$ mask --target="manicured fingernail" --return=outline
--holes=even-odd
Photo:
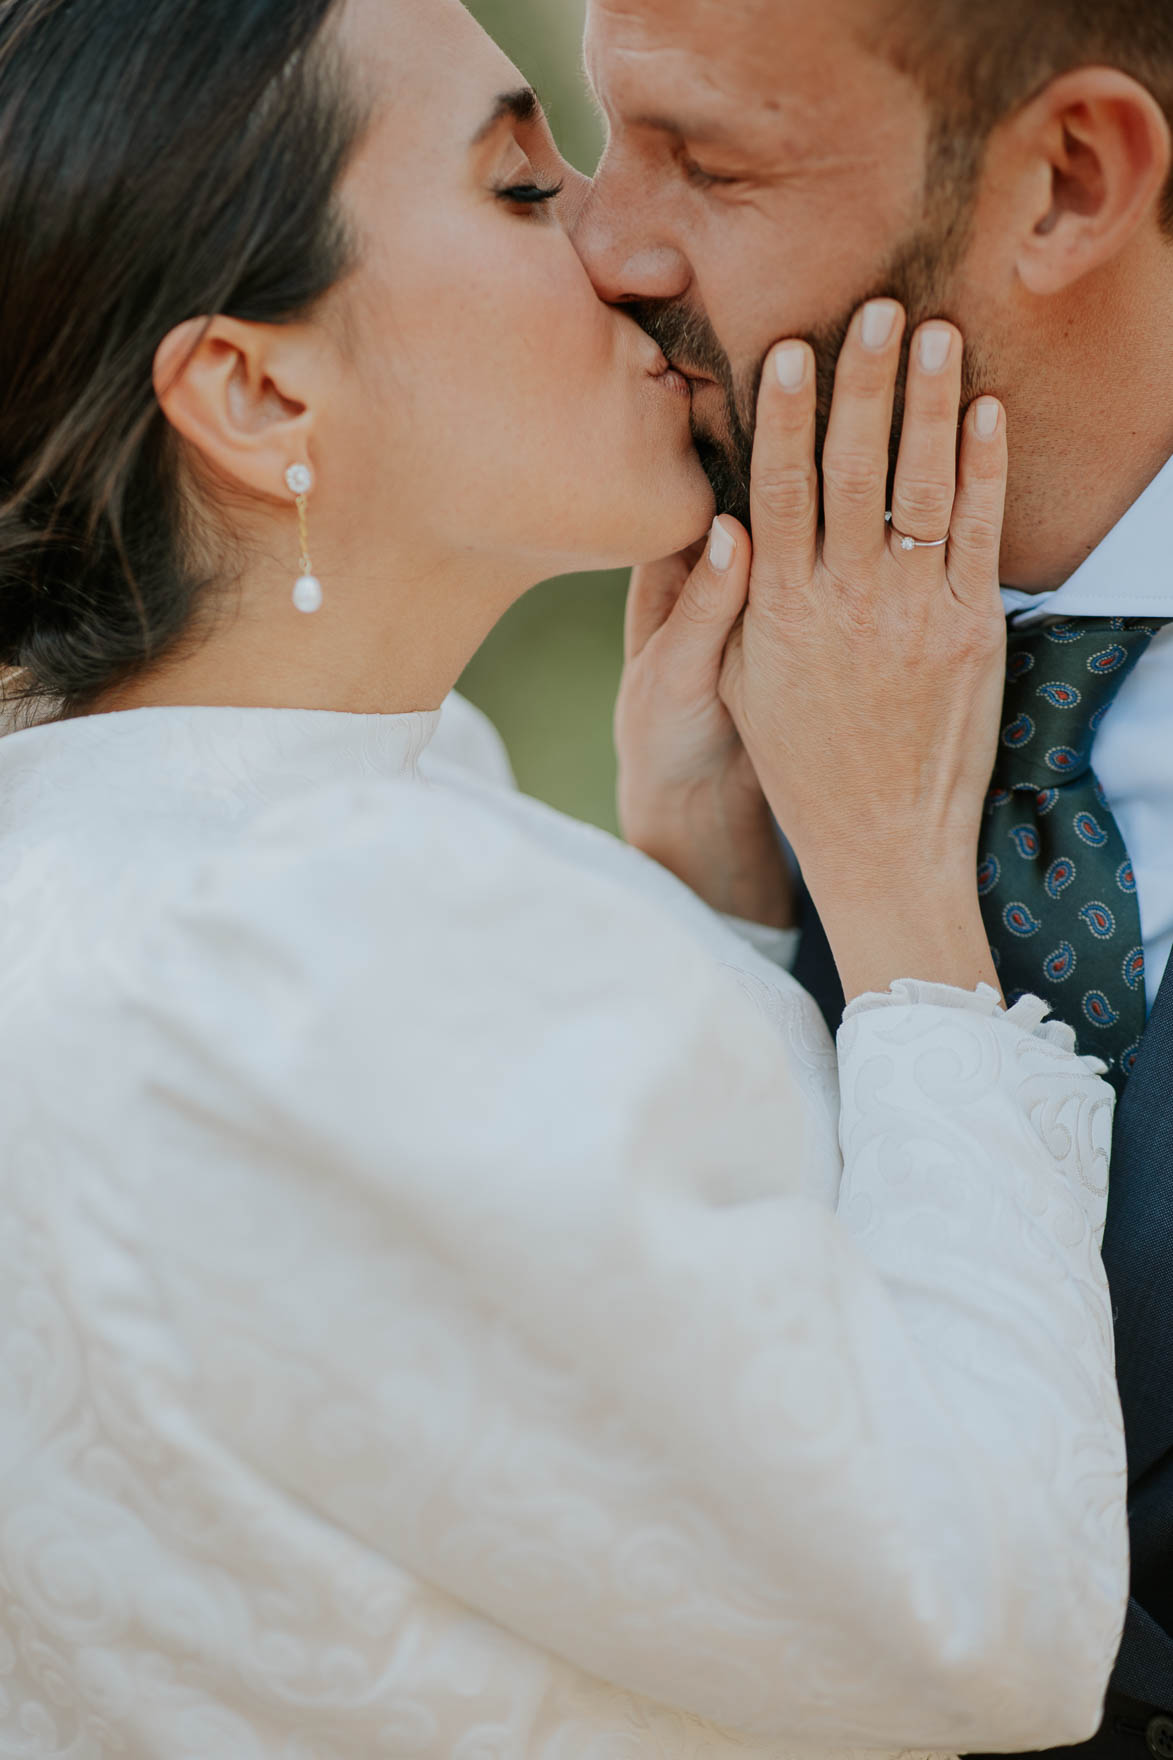
[[[926,325],[919,331],[917,341],[918,356],[921,367],[928,373],[939,373],[945,366],[950,356],[953,334],[948,327],[940,325]]]
[[[997,400],[990,397],[979,399],[975,409],[975,428],[978,436],[984,439],[992,438],[998,430],[1000,411],[1000,406]]]
[[[807,350],[800,342],[788,342],[777,348],[774,355],[774,366],[779,383],[786,392],[795,392],[802,387],[806,379],[807,361]]]
[[[736,551],[736,540],[718,516],[713,522],[709,550],[709,562],[716,572],[722,573],[727,572],[733,561]]]
[[[863,308],[860,333],[864,346],[872,350],[879,350],[886,346],[891,338],[897,319],[898,308],[892,301],[878,300],[869,303]]]

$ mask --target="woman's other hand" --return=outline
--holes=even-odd
[[[797,855],[830,939],[848,998],[909,976],[971,987],[996,980],[978,903],[975,869],[981,814],[995,756],[1004,678],[1005,626],[999,595],[998,565],[1007,471],[1005,415],[997,400],[982,397],[965,416],[958,458],[963,343],[951,324],[925,324],[913,339],[890,528],[885,522],[892,416],[905,322],[899,305],[875,300],[856,316],[841,354],[823,461],[823,530],[815,459],[816,379],[813,353],[803,342],[782,343],[767,360],[760,397],[753,481],[754,552],[745,616],[728,648],[721,689],[765,792]],[[904,548],[898,533],[931,543],[949,534],[948,546]]]
[[[768,804],[732,718],[718,691],[726,645],[746,605],[751,555],[750,539],[735,521],[718,518],[707,540],[687,552],[634,571],[626,619],[626,663],[616,713],[620,819],[627,841],[661,863],[719,912],[772,926],[787,927],[793,922],[793,884]]]

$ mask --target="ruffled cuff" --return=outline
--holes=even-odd
[[[998,1020],[1069,1055],[1077,1056],[1077,1037],[1075,1031],[1065,1023],[1050,1018],[1050,1005],[1034,995],[1024,995],[1007,1010],[998,992],[986,983],[971,991],[933,982],[905,979],[895,981],[887,992],[862,994],[848,1005],[843,1018],[844,1029],[861,1015],[879,1008],[928,1006],[959,1010]],[[1090,1075],[1106,1074],[1107,1064],[1088,1054],[1077,1059]]]

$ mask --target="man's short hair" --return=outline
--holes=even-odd
[[[1173,128],[1173,0],[894,0],[882,0],[873,40],[877,48],[922,85],[934,110],[934,178],[974,185],[987,141],[997,125],[1059,76],[1081,66],[1103,65],[1117,68],[1143,84],[1157,100]],[[1173,235],[1173,178],[1163,199],[1161,218],[1165,230]]]

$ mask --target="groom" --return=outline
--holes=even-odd
[[[611,129],[608,149],[576,238],[601,295],[629,306],[694,382],[694,427],[722,508],[746,519],[755,396],[765,352],[781,336],[807,336],[823,362],[822,406],[849,315],[873,293],[899,297],[914,323],[933,314],[954,318],[969,342],[969,391],[995,391],[1008,407],[1014,468],[1002,560],[1011,638],[1004,732],[983,832],[979,886],[1006,993],[1039,992],[1106,1064],[1119,1096],[1106,1253],[1117,1316],[1118,1367],[1129,1443],[1134,1595],[1101,1732],[1079,1752],[1103,1760],[1173,1759],[1173,775],[1173,0],[678,0],[590,0],[587,64]],[[798,969],[834,1022],[840,1001],[828,949],[812,923]]]

